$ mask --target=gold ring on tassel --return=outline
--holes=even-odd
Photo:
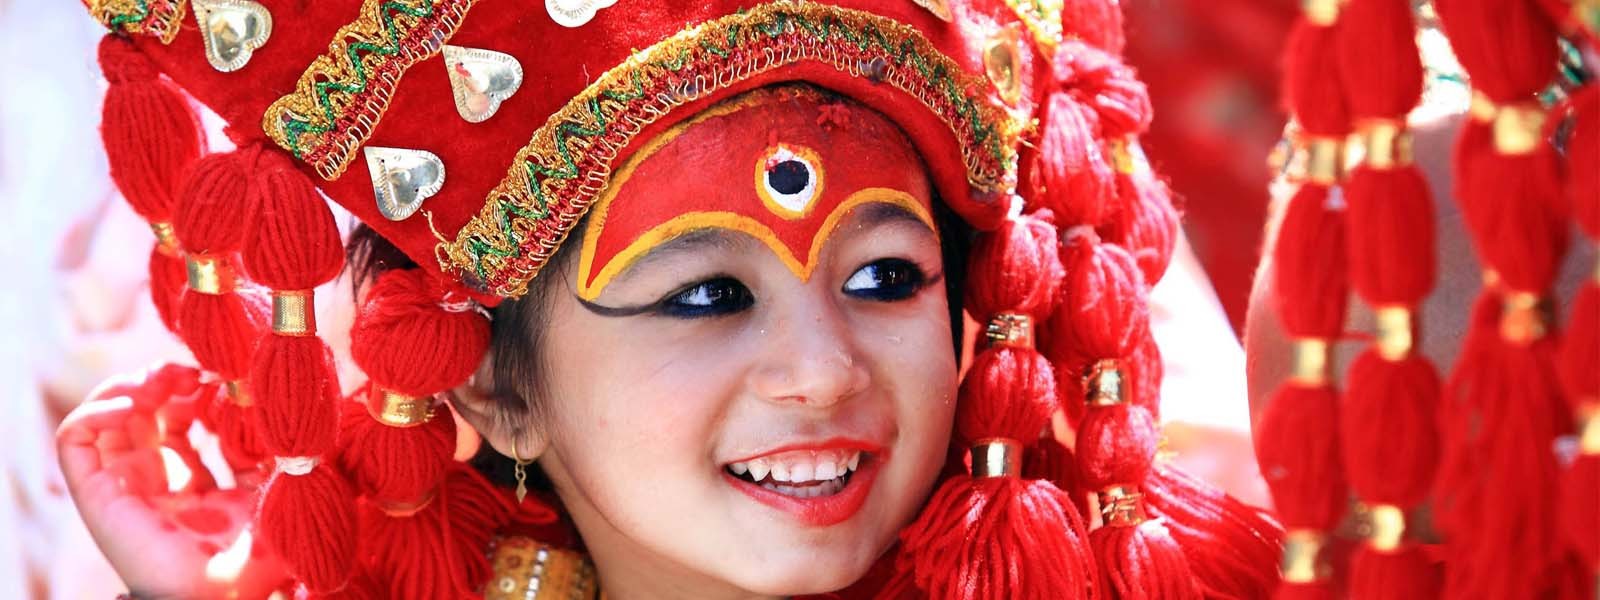
[[[1134,486],[1110,486],[1098,492],[1096,497],[1102,522],[1105,526],[1122,527],[1131,527],[1139,525],[1147,519],[1142,506],[1142,495]]]
[[[1533,153],[1543,141],[1544,124],[1547,117],[1545,109],[1536,102],[1497,105],[1492,125],[1494,145],[1496,152],[1505,155],[1523,155]]]
[[[987,438],[976,441],[970,448],[971,473],[974,478],[1005,477],[1020,477],[1022,446],[1018,441],[1006,438]]]
[[[1306,584],[1316,582],[1321,578],[1318,558],[1325,539],[1322,533],[1313,530],[1293,529],[1285,532],[1281,569],[1282,580],[1286,583]]]
[[[433,397],[413,397],[382,389],[375,386],[366,395],[366,402],[369,413],[373,418],[388,426],[402,428],[419,426],[428,422],[433,416]]]
[[[1358,130],[1357,136],[1363,153],[1363,163],[1369,168],[1376,170],[1389,170],[1397,167],[1411,164],[1413,160],[1412,135],[1400,120],[1379,119],[1365,122]]]
[[[1406,526],[1406,514],[1400,507],[1386,504],[1379,504],[1368,507],[1367,517],[1370,528],[1368,543],[1374,550],[1385,553],[1393,553],[1400,548]]]
[[[317,334],[314,311],[314,292],[310,290],[272,290],[271,295],[272,316],[271,327],[275,334],[287,336],[309,336]]]
[[[1541,296],[1533,292],[1509,291],[1503,295],[1503,309],[1499,324],[1500,334],[1503,340],[1518,345],[1526,345],[1543,337],[1547,332],[1547,321],[1545,313],[1549,308]]]
[[[1327,136],[1309,136],[1307,139],[1305,177],[1308,182],[1321,185],[1333,185],[1337,183],[1344,172],[1345,147],[1343,138]]]
[[[1308,21],[1313,24],[1324,27],[1334,25],[1338,20],[1342,6],[1344,0],[1302,0],[1302,11]]]
[[[1403,360],[1413,349],[1413,333],[1411,312],[1407,307],[1399,305],[1387,305],[1376,308],[1376,345],[1379,355],[1385,360],[1393,362]]]
[[[1113,359],[1102,359],[1093,364],[1084,378],[1085,401],[1089,406],[1098,407],[1114,406],[1123,403],[1126,399],[1124,391],[1124,376],[1119,362]]]
[[[174,232],[173,225],[169,222],[153,222],[149,224],[157,240],[156,250],[164,255],[175,258],[181,257],[180,246]]]
[[[1320,338],[1296,338],[1293,343],[1293,369],[1290,376],[1290,382],[1303,387],[1322,387],[1328,385],[1330,378],[1330,344],[1328,340]]]
[[[987,324],[985,328],[985,336],[991,345],[1018,348],[1034,348],[1034,328],[1032,318],[1028,315],[1017,313],[1001,313],[994,316]]]
[[[1600,455],[1600,399],[1588,397],[1587,401],[1581,403],[1578,411],[1579,450],[1580,454],[1589,455]]]
[[[225,257],[203,254],[191,254],[186,257],[187,286],[193,291],[204,294],[215,295],[232,292],[235,284],[233,269],[230,262]]]

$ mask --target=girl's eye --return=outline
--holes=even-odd
[[[664,315],[679,318],[693,318],[717,316],[734,313],[745,309],[753,304],[754,298],[749,289],[736,279],[725,277],[721,277],[693,284],[665,298],[658,303],[658,312]]]
[[[922,270],[910,261],[896,258],[888,258],[875,261],[864,266],[851,275],[842,288],[845,294],[873,301],[888,302],[906,299],[916,294],[926,284],[926,277]]]

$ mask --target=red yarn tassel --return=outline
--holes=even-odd
[[[1363,167],[1354,170],[1343,186],[1347,207],[1345,211],[1346,228],[1358,232],[1348,236],[1349,277],[1354,288],[1368,304],[1378,308],[1387,305],[1412,306],[1428,295],[1436,278],[1434,221],[1435,217],[1430,191],[1421,173],[1415,166],[1407,165],[1381,170]]]
[[[1147,520],[1135,526],[1104,526],[1091,532],[1090,537],[1096,555],[1100,558],[1101,574],[1110,598],[1125,600],[1197,599],[1201,596],[1187,558],[1164,524],[1158,520]]]
[[[1561,516],[1561,529],[1565,542],[1578,553],[1587,569],[1592,573],[1600,571],[1600,454],[1586,453],[1578,456],[1562,475],[1558,508]]]
[[[1264,409],[1255,428],[1255,446],[1260,468],[1276,502],[1276,507],[1286,529],[1308,529],[1327,531],[1336,526],[1344,513],[1347,495],[1340,459],[1338,430],[1328,425],[1339,421],[1337,393],[1329,387],[1308,387],[1290,383],[1279,387]]]
[[[303,474],[292,474],[281,465],[264,490],[258,515],[258,531],[262,538],[286,563],[297,580],[313,593],[326,593],[339,590],[346,585],[356,557],[355,507],[352,493],[344,479],[327,464],[318,464]]]
[[[1592,168],[1600,162],[1600,85],[1589,83],[1573,94],[1568,101],[1571,111],[1571,134],[1565,146],[1567,185],[1567,196],[1571,211],[1580,228],[1590,240],[1600,240],[1600,169]]]
[[[101,132],[112,179],[126,200],[143,219],[161,227],[169,227],[176,202],[176,194],[183,173],[199,156],[205,142],[196,115],[178,89],[160,78],[157,68],[125,36],[107,35],[99,45],[99,61],[109,84],[102,109]],[[184,287],[184,268],[175,248],[162,248],[151,253],[150,273],[152,298],[163,323],[169,330],[176,331],[176,305]]]
[[[1262,510],[1246,505],[1174,466],[1158,461],[1144,487],[1146,506],[1151,516],[1161,519],[1184,553],[1199,585],[1202,596],[1215,599],[1251,599],[1268,597],[1279,582],[1278,562],[1280,557],[1283,532],[1281,526]]]
[[[438,415],[417,426],[402,428],[380,422],[371,415],[364,401],[342,403],[340,465],[358,489],[371,500],[381,503],[406,503],[431,494],[443,479],[452,459],[456,444],[456,429],[454,419],[448,414]],[[362,395],[382,392],[369,385]]]
[[[1437,598],[1441,587],[1440,565],[1428,556],[1422,547],[1412,544],[1392,552],[1379,551],[1366,543],[1356,550],[1351,560],[1349,587],[1352,591],[1352,597],[1379,600],[1406,600],[1422,598]]]
[[[1007,473],[961,473],[945,479],[917,519],[901,533],[901,551],[895,569],[906,574],[931,598],[944,599],[1093,597],[1096,587],[1083,524],[1070,496],[1047,481],[1022,479],[1009,469]],[[1029,335],[979,351],[962,385],[956,418],[956,438],[970,446],[1001,440],[1017,446],[1032,445],[1048,427],[1056,396],[1053,368],[1027,341]],[[1045,221],[1024,216],[977,240],[969,266],[969,283],[967,301],[974,314],[989,316],[1006,314],[1031,320],[1051,311],[1058,299],[1053,285],[1062,268],[1056,255],[1054,229]]]
[[[1344,405],[1340,415],[1344,432],[1343,457],[1351,487],[1367,502],[1407,507],[1418,505],[1428,496],[1438,458],[1438,440],[1433,424],[1437,416],[1440,382],[1431,364],[1419,356],[1411,355],[1399,360],[1387,360],[1374,348],[1368,348],[1350,367]]]

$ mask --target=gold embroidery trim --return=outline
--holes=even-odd
[[[638,133],[676,107],[765,72],[805,60],[822,62],[854,76],[875,78],[915,97],[942,119],[960,143],[970,185],[982,192],[1002,192],[1015,182],[1015,145],[1024,125],[984,99],[988,85],[981,76],[967,72],[909,25],[868,12],[803,2],[773,2],[696,25],[638,52],[607,72],[549,117],[517,154],[500,184],[489,194],[482,209],[449,240],[440,240],[435,253],[444,271],[459,274],[468,284],[505,297],[518,297],[607,185],[616,156]],[[741,64],[716,65],[669,90],[651,94],[646,88],[677,79],[670,66],[696,60],[708,62],[730,52],[720,45],[757,44],[774,38],[773,46],[745,52]],[[952,99],[933,86],[934,78],[922,76],[919,66],[936,75],[970,107],[971,119],[960,110],[938,110]],[[906,63],[851,58],[850,52],[871,53],[874,46],[886,56],[899,56]],[[643,115],[625,115],[622,123],[610,121],[644,93]],[[533,168],[547,174],[542,181],[534,180]],[[763,39],[772,28],[782,28],[782,32]]]
[[[1035,44],[1044,56],[1052,57],[1064,38],[1062,18],[1063,0],[1006,0],[1006,4],[1013,10],[1028,30]]]
[[[93,18],[111,31],[137,35],[149,35],[158,38],[162,44],[170,44],[180,30],[187,7],[187,0],[88,0],[88,7]]]
[[[594,566],[584,555],[574,551],[555,548],[523,536],[507,536],[496,540],[490,560],[494,573],[484,590],[485,600],[594,600],[598,591],[598,582]]]
[[[298,80],[295,91],[271,103],[262,118],[262,130],[281,147],[311,164],[324,180],[338,179],[353,159],[356,151],[370,136],[385,113],[402,76],[412,66],[439,53],[476,0],[364,0],[358,18],[338,30],[330,42],[328,51],[315,59]]]

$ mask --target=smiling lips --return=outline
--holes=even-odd
[[[843,522],[855,514],[862,506],[881,463],[864,443],[836,442],[809,447],[786,449],[731,463],[724,467],[724,476],[733,486],[763,504],[794,515],[810,526],[826,526]]]

